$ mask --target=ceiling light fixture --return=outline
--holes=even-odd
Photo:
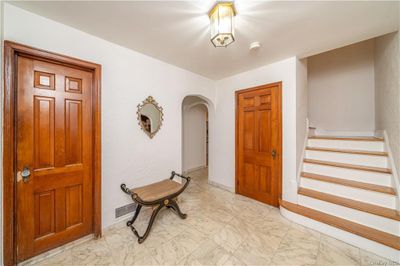
[[[234,42],[234,16],[236,15],[236,11],[233,2],[217,2],[212,8],[209,13],[210,23],[211,41],[215,47],[225,47]]]

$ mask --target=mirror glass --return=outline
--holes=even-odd
[[[138,113],[137,111],[138,116],[139,124],[144,132],[151,138],[159,131],[162,124],[163,116],[162,109],[154,99],[150,96],[143,102],[144,103],[138,105]]]

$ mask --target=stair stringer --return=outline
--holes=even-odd
[[[308,144],[308,140],[310,132],[309,121],[308,117],[307,119],[306,117],[306,132],[304,141],[302,149],[302,154],[301,154],[299,163],[296,175],[297,187],[297,189],[299,189],[301,180],[301,173],[303,170],[303,166],[306,153],[306,148]]]
[[[400,214],[400,181],[399,176],[397,170],[398,170],[395,163],[393,158],[393,154],[390,147],[389,138],[386,130],[383,130],[384,144],[385,151],[388,152],[389,167],[391,168],[392,172],[392,186],[396,192],[397,196],[398,195],[396,203],[396,209],[399,214]]]

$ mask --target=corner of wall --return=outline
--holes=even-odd
[[[390,142],[390,147],[393,160],[391,167],[397,171],[400,171],[400,126],[399,122],[400,116],[400,76],[399,72],[400,64],[400,32],[395,33],[390,33],[376,38],[375,41],[374,57],[375,93],[375,109],[376,114],[375,121],[377,130],[381,130],[385,132],[385,141]]]
[[[307,58],[303,59],[296,58],[296,165],[298,170],[301,163],[301,158],[304,150],[304,146],[308,132],[308,83]]]

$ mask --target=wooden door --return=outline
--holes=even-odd
[[[18,56],[17,65],[16,149],[17,189],[17,260],[22,261],[40,253],[91,233],[93,229],[93,181],[92,177],[93,165],[92,92],[93,72],[86,71],[29,58]]]
[[[236,95],[236,184],[236,189],[237,193],[241,194],[274,206],[278,206],[281,192],[281,103],[281,83],[276,83],[236,92]]]

